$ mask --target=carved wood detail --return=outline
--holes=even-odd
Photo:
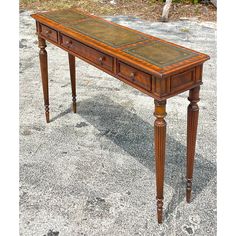
[[[190,103],[188,107],[187,120],[187,170],[186,177],[187,181],[186,188],[186,199],[188,203],[189,203],[191,199],[192,185],[193,170],[194,164],[195,149],[196,143],[197,130],[198,120],[199,108],[197,103],[200,101],[199,96],[200,86],[199,86],[190,90],[188,99]]]
[[[75,60],[75,56],[71,55],[73,54],[68,53],[69,64],[70,72],[71,85],[72,93],[72,104],[73,112],[76,113],[76,73]]]
[[[46,118],[46,122],[49,123],[49,97],[48,80],[48,67],[47,56],[47,52],[45,48],[46,48],[46,42],[44,38],[38,37],[38,45],[40,49],[39,54],[40,63],[41,73],[42,82],[44,99],[45,113]]]
[[[155,150],[156,172],[156,176],[157,204],[157,213],[158,223],[162,223],[163,206],[163,202],[164,196],[163,198],[164,177],[165,155],[166,133],[166,122],[164,118],[165,118],[166,114],[166,100],[162,101],[154,100],[155,108],[154,115],[156,119],[154,123],[154,128]]]

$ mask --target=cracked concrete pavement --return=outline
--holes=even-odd
[[[21,11],[20,16],[20,209],[20,235],[25,236],[57,235],[62,236],[92,235],[117,236],[139,235],[182,236],[186,235],[211,236],[216,235],[216,24],[208,22],[181,21],[165,23],[144,21],[133,17],[118,16],[105,18],[118,23],[182,45],[209,54],[212,59],[205,63],[201,93],[199,125],[193,188],[193,201],[188,205],[185,200],[186,114],[188,102],[186,92],[168,100],[167,109],[167,150],[164,193],[164,224],[158,225],[156,220],[155,179],[153,140],[154,104],[152,99],[118,80],[77,59],[77,114],[71,113],[71,93],[67,53],[48,43],[49,77],[51,123],[45,124],[42,90],[39,69],[37,38],[35,34],[35,24],[28,11]]]

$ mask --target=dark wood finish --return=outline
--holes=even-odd
[[[117,74],[118,76],[123,78],[144,89],[151,92],[152,88],[152,76],[149,74],[143,72],[122,62],[118,61],[117,70]]]
[[[190,91],[188,113],[187,157],[187,201],[190,201],[192,182],[193,166],[195,149],[198,114],[199,89],[202,82],[202,77],[203,63],[210,58],[208,55],[201,53],[195,51],[137,31],[105,20],[76,9],[65,10],[34,14],[32,16],[36,21],[36,32],[39,37],[40,57],[41,72],[43,85],[46,121],[49,122],[48,74],[46,45],[45,40],[46,40],[68,52],[72,92],[73,110],[76,113],[76,93],[75,56],[83,60],[153,98],[155,102],[155,110],[154,114],[156,118],[154,125],[155,139],[156,179],[157,191],[157,212],[158,222],[162,223],[163,203],[164,169],[165,159],[166,129],[166,124],[165,120],[166,112],[166,99],[188,90]]]
[[[189,91],[189,96],[188,101],[189,99],[190,103],[188,107],[187,124],[187,173],[186,177],[187,181],[186,185],[186,199],[188,203],[190,202],[191,198],[192,184],[193,170],[194,162],[195,150],[196,142],[197,130],[198,120],[199,108],[197,103],[200,101],[199,96],[200,86],[194,88]]]
[[[72,96],[72,104],[73,112],[76,113],[76,72],[75,61],[75,57],[69,53],[68,54],[69,63],[70,75],[71,82]]]
[[[209,59],[208,55],[201,53],[195,51],[166,41],[156,37],[122,26],[87,13],[77,10],[79,18],[82,14],[88,18],[82,19],[78,19],[76,22],[78,26],[82,21],[86,21],[92,19],[99,20],[99,22],[103,22],[107,25],[109,24],[120,28],[141,35],[147,39],[146,41],[141,41],[132,44],[119,47],[114,47],[80,32],[73,28],[75,23],[69,23],[65,24],[64,21],[58,23],[58,20],[53,20],[49,18],[49,14],[32,14],[31,16],[39,22],[39,28],[41,24],[42,24],[52,28],[60,34],[66,35],[84,44],[107,54],[124,62],[155,76],[159,78],[163,78],[176,73],[180,71],[184,71],[190,68],[192,68],[204,62]],[[129,54],[124,50],[130,47],[141,44],[145,44],[147,41],[151,42],[156,41],[161,42],[176,48],[181,49],[187,50],[189,52],[193,52],[195,56],[179,62],[170,65],[163,68],[158,67],[158,66]],[[114,29],[113,31],[109,32],[111,34],[116,33]],[[119,37],[116,37],[116,40],[119,40]],[[108,33],[108,29],[105,33]],[[62,13],[65,14],[65,12]],[[103,29],[106,30],[106,28]]]
[[[181,90],[193,86],[195,82],[195,69],[191,69],[193,70],[189,70],[176,75],[171,76],[170,81],[170,92],[178,92],[178,90]]]
[[[166,133],[166,122],[164,118],[165,118],[166,114],[166,100],[162,101],[154,100],[155,107],[154,114],[156,118],[155,122],[154,123],[154,134],[155,150],[156,172],[156,178],[157,200],[157,211],[158,223],[162,223],[163,201],[164,197],[163,196],[164,178],[165,156]]]
[[[40,37],[38,37],[38,44],[40,49],[39,54],[40,61],[41,75],[43,88],[44,100],[45,110],[46,122],[49,123],[49,98],[48,81],[48,69],[47,56],[47,52],[45,48],[46,48],[46,43],[44,39]]]
[[[62,46],[77,54],[82,58],[86,59],[91,62],[102,68],[103,68],[112,72],[113,70],[113,58],[99,51],[87,46],[86,45],[76,41],[71,38],[64,35],[61,35],[61,43],[60,41],[61,46]]]
[[[39,19],[46,23],[43,24],[39,22],[37,23],[38,28],[37,33],[43,38],[67,51],[73,55],[82,59],[128,84],[131,82],[132,86],[154,98],[160,100],[164,100],[177,94],[202,84],[202,81],[196,78],[196,73],[202,65],[205,60],[210,58],[204,54],[198,53],[189,49],[195,56],[180,62],[160,68],[157,66],[130,55],[123,50],[124,46],[120,48],[113,48],[110,46],[102,44],[102,47],[98,47],[101,43],[92,39],[85,35],[70,33],[70,37],[68,34],[71,28],[62,29],[64,26],[57,23],[56,26],[51,20],[47,19],[47,24],[44,18],[42,20],[40,15],[32,15],[35,19]],[[130,81],[130,76],[128,80],[126,76],[121,76],[119,69],[119,63],[122,63],[135,69],[152,76],[152,86],[150,91],[150,80],[149,75],[146,82],[142,77],[138,76],[139,80]],[[57,29],[58,43],[55,42],[55,37],[53,38],[49,35],[42,34],[42,25],[50,24],[49,28],[55,27]],[[151,41],[156,40],[162,41],[166,44],[170,44],[172,49],[175,45],[162,40],[145,34],[144,35],[150,38]],[[145,45],[148,41],[141,42],[131,45]],[[178,50],[182,49],[184,47],[176,46]],[[185,79],[190,75],[191,77],[190,81]],[[115,64],[115,61],[119,61],[118,65]],[[173,56],[169,58],[173,60]],[[93,18],[95,16],[88,16]],[[165,44],[164,50],[167,46]],[[128,60],[131,58],[132,56],[132,60]],[[117,70],[114,70],[116,66]]]
[[[40,34],[46,38],[51,40],[56,43],[58,42],[58,34],[56,30],[53,30],[53,29],[42,24],[40,24],[40,26],[39,30]]]

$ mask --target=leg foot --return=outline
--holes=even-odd
[[[49,106],[45,105],[45,111],[46,123],[49,123],[50,122],[49,111]]]
[[[157,199],[157,213],[158,223],[162,223],[163,221],[163,199]]]
[[[190,203],[191,202],[191,198],[192,184],[192,179],[188,179],[187,177],[186,184],[186,199],[187,203]]]
[[[75,114],[77,110],[76,109],[76,97],[72,97],[72,109]]]

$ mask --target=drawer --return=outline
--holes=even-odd
[[[195,68],[191,69],[179,74],[171,76],[170,79],[170,92],[174,92],[179,91],[185,89],[186,89],[191,86],[194,85],[195,81]]]
[[[57,43],[58,41],[58,34],[56,30],[51,29],[51,28],[46,26],[42,24],[40,26],[40,34],[46,38],[52,41]]]
[[[142,88],[148,91],[151,91],[152,89],[152,77],[151,75],[137,69],[122,62],[118,61],[117,68],[117,75],[125,79]]]
[[[101,52],[75,40],[67,36],[63,35],[61,35],[61,45],[69,50],[74,52],[83,58],[84,58],[93,63],[94,64],[98,65],[100,67],[110,71],[113,71],[113,57],[110,56]]]

